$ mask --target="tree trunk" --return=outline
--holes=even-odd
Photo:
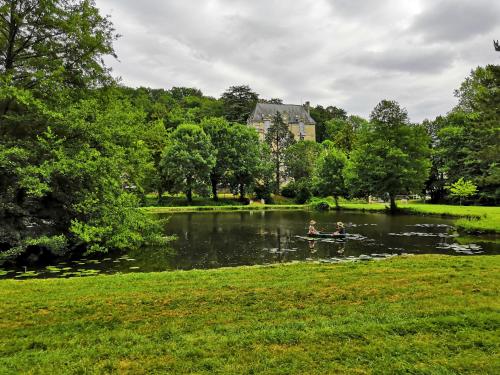
[[[217,184],[218,182],[216,178],[212,177],[211,180],[212,192],[214,202],[219,200],[217,190]]]
[[[243,201],[245,198],[245,186],[244,184],[240,184],[239,187],[240,200]]]
[[[334,196],[335,203],[337,211],[339,209],[338,196]]]
[[[188,188],[186,192],[186,196],[188,203],[192,204],[192,189],[190,188]]]
[[[158,195],[157,204],[161,205],[163,202],[163,187],[160,183],[157,187],[157,193]]]
[[[389,194],[390,198],[390,211],[391,213],[395,213],[397,210],[396,202],[395,200],[395,196],[393,194]]]
[[[280,194],[280,165],[279,158],[277,159],[276,168],[276,188],[275,192],[276,194]]]

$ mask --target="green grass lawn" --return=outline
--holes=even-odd
[[[329,265],[305,263],[264,267],[245,267],[204,271],[183,271],[60,279],[18,281],[0,280],[0,374],[89,374],[118,373],[141,374],[157,373],[228,374],[468,374],[500,374],[500,324],[500,257],[490,256],[464,257],[438,256],[420,256],[362,263]]]

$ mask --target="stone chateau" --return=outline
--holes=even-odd
[[[258,103],[249,117],[247,123],[258,131],[260,140],[264,140],[266,132],[272,124],[272,120],[276,113],[276,112],[280,112],[284,120],[288,125],[296,140],[309,140],[314,141],[316,140],[315,131],[315,122],[310,115],[309,109],[310,105],[308,101],[303,105],[279,104]]]

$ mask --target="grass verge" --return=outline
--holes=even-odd
[[[500,330],[500,257],[485,256],[469,257],[419,256],[376,262],[331,265],[299,264],[197,271],[102,276],[58,280],[0,281],[0,372],[7,374],[30,373],[44,374],[113,373],[145,374],[149,373],[308,374],[343,373],[500,374],[498,358]]]

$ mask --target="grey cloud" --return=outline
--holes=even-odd
[[[314,104],[339,106],[351,113],[366,116],[381,99],[388,98],[397,100],[406,107],[414,121],[444,113],[454,105],[453,91],[474,66],[499,61],[490,44],[495,32],[500,39],[500,26],[491,26],[490,18],[483,18],[483,8],[496,9],[496,2],[483,0],[466,4],[469,14],[485,20],[486,26],[477,25],[479,21],[464,20],[464,30],[454,31],[455,24],[437,25],[438,15],[448,14],[450,1],[438,2],[430,0],[390,0],[379,2],[355,0],[297,0],[292,2],[279,0],[150,0],[143,2],[132,0],[97,0],[97,5],[106,13],[111,13],[111,19],[122,38],[114,44],[120,61],[108,60],[116,75],[123,76],[123,82],[128,85],[169,88],[173,86],[195,86],[207,94],[218,97],[229,85],[248,84],[263,97],[281,97],[285,102],[294,103],[309,100]],[[455,35],[461,35],[461,43],[452,43]],[[489,28],[487,41],[479,35]]]
[[[455,42],[467,40],[477,35],[482,35],[492,30],[498,24],[500,16],[500,3],[486,0],[447,0],[430,4],[422,13],[417,16],[413,25],[412,30],[422,35],[426,41],[442,41]]]
[[[452,64],[454,59],[454,53],[447,48],[412,48],[406,47],[402,49],[396,47],[384,51],[376,52],[366,51],[350,57],[347,60],[360,66],[369,67],[379,70],[390,70],[413,73],[437,73],[441,72]]]

